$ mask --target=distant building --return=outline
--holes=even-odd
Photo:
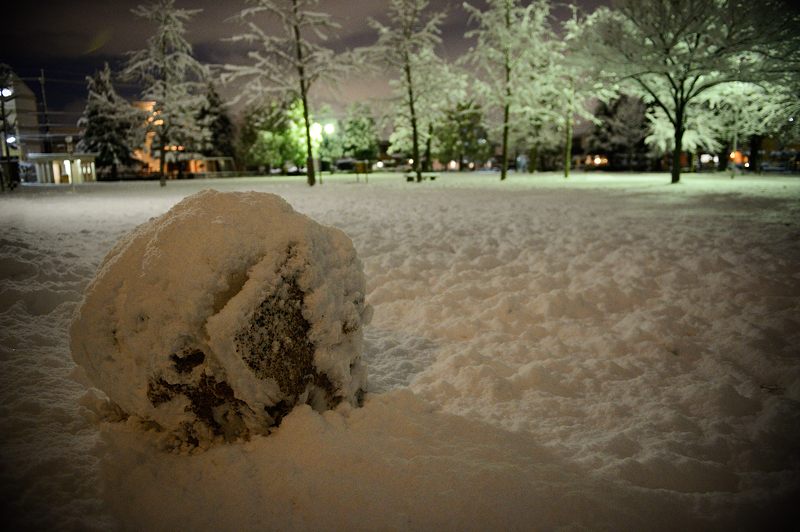
[[[29,153],[42,152],[42,145],[39,130],[38,109],[36,97],[32,90],[18,77],[12,74],[10,87],[0,87],[3,103],[7,118],[5,122],[6,132],[5,130],[6,141],[3,146],[7,151],[1,155],[25,162]]]
[[[234,173],[235,169],[233,157],[207,157],[201,154],[186,152],[183,145],[167,145],[165,151],[166,173],[171,174],[180,172],[197,175]],[[140,149],[134,150],[133,157],[143,163],[143,169],[148,173],[159,173],[159,148],[154,145],[155,131],[148,131],[143,145]],[[159,126],[159,119],[153,111],[155,101],[135,101],[134,106],[141,111],[147,113],[147,121]]]

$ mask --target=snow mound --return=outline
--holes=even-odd
[[[361,264],[350,239],[340,230],[322,225],[297,212],[278,195],[252,192],[223,193],[207,190],[186,198],[166,213],[143,224],[121,239],[105,258],[74,317],[70,330],[72,356],[94,385],[127,413],[153,422],[192,445],[217,439],[228,441],[254,433],[267,433],[297,404],[308,404],[320,412],[343,401],[359,405],[366,387],[366,372],[361,360],[363,341],[362,327],[370,321],[371,309],[364,301],[365,281]]]

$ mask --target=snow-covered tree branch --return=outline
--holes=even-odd
[[[430,89],[421,70],[437,59],[434,48],[440,43],[440,26],[444,18],[444,13],[427,13],[428,0],[390,0],[388,11],[389,23],[385,25],[376,20],[370,20],[370,25],[378,34],[377,42],[369,48],[360,51],[370,63],[383,65],[394,71],[393,85],[404,102],[405,118],[410,130],[412,168],[418,182],[422,180],[422,160],[420,146],[424,129],[420,125],[420,107],[421,99]]]
[[[268,94],[287,101],[299,100],[302,104],[305,130],[307,179],[310,187],[316,183],[310,116],[309,93],[313,85],[321,79],[336,81],[346,69],[344,62],[335,57],[333,51],[322,44],[327,38],[328,32],[339,27],[327,13],[315,11],[319,0],[247,0],[247,5],[233,18],[243,25],[243,31],[229,39],[234,42],[243,42],[254,46],[247,54],[248,64],[225,64],[223,78],[224,82],[245,81],[241,97],[248,103],[261,103]],[[281,30],[279,35],[270,34],[260,25],[264,19],[278,20]]]
[[[658,108],[661,116],[670,122],[673,132],[672,183],[679,182],[683,140],[692,106],[706,92],[720,85],[737,81],[757,81],[769,77],[774,70],[786,70],[786,64],[779,60],[775,50],[797,39],[798,14],[787,14],[780,1],[751,2],[743,0],[623,0],[616,10],[600,9],[591,16],[592,34],[584,42],[591,47],[591,53],[606,72],[612,73],[615,80],[624,82]]]

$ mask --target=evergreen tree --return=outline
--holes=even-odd
[[[327,13],[315,11],[319,0],[247,0],[248,7],[242,9],[236,18],[245,26],[245,32],[230,38],[235,42],[243,42],[257,46],[247,54],[252,63],[247,65],[226,65],[225,80],[247,79],[243,94],[249,103],[264,100],[265,94],[272,93],[289,102],[299,98],[304,120],[307,178],[310,187],[316,183],[309,102],[309,92],[316,82],[323,78],[335,80],[343,71],[343,63],[336,60],[332,51],[317,42],[326,40],[326,32],[338,27]],[[262,14],[280,21],[283,34],[279,36],[266,33],[257,21]]]
[[[650,132],[650,126],[647,116],[647,106],[641,98],[632,95],[622,94],[609,102],[600,102],[595,113],[597,123],[587,139],[590,147],[593,151],[603,152],[611,156],[618,153],[625,153],[627,157],[627,169],[632,170],[634,155],[640,148],[644,140]]]
[[[457,161],[459,171],[463,170],[465,162],[480,162],[485,160],[489,157],[491,146],[488,140],[488,134],[482,122],[483,118],[482,111],[478,104],[471,100],[460,102],[446,111],[444,118],[437,128],[436,133],[439,140],[439,154],[441,159]]]
[[[264,166],[269,169],[278,168],[285,172],[289,163],[299,168],[306,161],[306,151],[304,131],[304,115],[301,102],[298,100],[290,104],[272,102],[261,106],[251,105],[245,111],[245,116],[240,137],[240,158],[249,166]],[[315,140],[314,144],[318,147],[319,141]]]
[[[356,159],[370,162],[378,157],[379,143],[376,123],[368,106],[362,103],[355,103],[348,108],[347,115],[343,125],[342,142],[344,149]]]
[[[202,150],[203,155],[214,157],[231,157],[235,153],[234,144],[234,125],[213,83],[209,81],[206,90],[205,99],[198,115],[198,123],[205,124],[208,130],[208,136]]]
[[[78,145],[78,150],[97,153],[96,161],[97,167],[110,167],[112,179],[117,179],[118,167],[132,164],[135,160],[132,154],[135,148],[141,144],[141,124],[144,123],[145,117],[116,92],[112,83],[110,66],[106,63],[103,69],[97,72],[93,76],[87,77],[88,93],[87,103],[82,116],[77,123],[84,133]]]
[[[205,98],[203,92],[207,69],[192,56],[192,49],[185,37],[185,24],[201,10],[178,9],[174,4],[174,0],[158,0],[152,4],[140,5],[132,10],[133,14],[156,24],[156,31],[147,41],[147,47],[130,54],[124,72],[127,78],[139,81],[142,86],[141,96],[143,100],[153,102],[152,114],[147,123],[149,131],[154,133],[155,145],[159,153],[159,171],[161,187],[166,184],[165,168],[167,151],[188,151],[194,148],[201,148],[208,137],[208,130],[196,119]]]

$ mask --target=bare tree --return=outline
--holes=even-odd
[[[604,70],[613,72],[618,80],[629,80],[642,95],[660,109],[673,128],[672,184],[680,181],[681,154],[690,106],[710,89],[721,84],[739,80],[759,80],[769,75],[770,71],[780,70],[781,54],[775,52],[785,41],[796,40],[800,19],[796,13],[787,13],[781,0],[754,2],[748,0],[622,0],[616,10],[600,9],[591,16],[592,35],[583,41],[591,46],[598,62]],[[770,22],[761,25],[753,22],[761,20]]]
[[[313,85],[322,78],[335,79],[344,67],[342,61],[336,61],[332,50],[311,40],[323,41],[327,40],[327,32],[338,27],[329,14],[315,11],[319,0],[247,0],[248,7],[242,9],[236,17],[245,27],[245,31],[230,38],[234,42],[244,42],[255,46],[248,54],[250,65],[225,65],[224,81],[230,82],[239,79],[245,79],[244,96],[248,103],[262,102],[265,95],[272,94],[291,100],[299,99],[302,104],[305,130],[307,181],[310,187],[316,183],[310,119],[309,93]],[[260,17],[278,19],[282,29],[282,35],[270,35],[258,22]]]

